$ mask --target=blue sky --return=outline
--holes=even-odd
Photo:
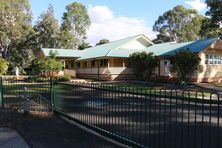
[[[107,38],[111,40],[115,40],[121,38],[142,33],[146,35],[151,38],[155,38],[155,33],[151,31],[153,25],[158,16],[177,5],[183,5],[188,8],[193,8],[198,9],[199,13],[204,14],[206,10],[204,0],[127,0],[83,0],[77,1],[83,4],[87,7],[92,23],[92,24],[87,33],[88,37],[88,41],[93,44],[102,38]],[[37,18],[41,13],[47,9],[49,4],[53,5],[55,13],[55,17],[60,21],[63,13],[65,10],[65,6],[75,1],[73,0],[30,0],[31,7],[33,14],[33,22],[36,22]]]

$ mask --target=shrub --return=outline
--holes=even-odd
[[[171,62],[177,73],[178,77],[181,82],[188,82],[190,78],[191,78],[194,73],[195,70],[198,70],[199,65],[200,61],[200,59],[198,55],[188,50],[181,50],[181,51],[176,53],[176,54],[171,57]]]
[[[27,82],[42,82],[49,81],[49,76],[48,78],[46,77],[27,77],[29,78],[25,78],[24,81]]]
[[[129,58],[129,63],[131,67],[132,67],[137,78],[142,80],[146,80],[150,78],[152,74],[153,70],[154,71],[158,64],[158,60],[156,56],[153,55],[153,53],[140,52],[136,52],[132,54],[131,54]]]
[[[35,63],[35,70],[38,74],[43,75],[47,76],[45,77],[55,76],[55,73],[58,73],[61,69],[62,71],[63,65],[60,61],[56,59],[55,55],[57,54],[50,51],[50,57],[47,58],[42,60],[37,60]]]
[[[59,76],[57,79],[57,81],[62,82],[66,81],[70,81],[71,80],[71,76],[67,75],[63,75],[65,76]]]
[[[0,75],[6,74],[8,69],[8,64],[9,64],[5,59],[1,58],[0,59]]]

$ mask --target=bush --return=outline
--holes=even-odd
[[[57,73],[58,75],[58,73],[61,69],[62,71],[63,65],[60,61],[56,59],[56,53],[54,53],[50,51],[50,56],[45,59],[41,60],[39,60],[35,61],[35,70],[38,74],[43,75],[47,77],[54,77]]]
[[[70,81],[71,80],[71,76],[67,75],[63,75],[65,76],[59,76],[57,79],[57,81],[61,82]]]
[[[162,76],[158,76],[156,77],[151,77],[147,80],[150,82],[158,83],[173,84],[179,84],[178,79],[177,78],[163,77],[165,76],[160,77]]]
[[[49,81],[50,77],[27,77],[29,78],[25,78],[24,81],[27,82],[42,82]]]
[[[195,70],[199,70],[198,69],[200,61],[200,59],[198,55],[188,50],[181,50],[171,57],[171,62],[177,73],[178,77],[181,82],[188,82],[189,80],[192,76]]]
[[[8,69],[8,64],[9,64],[5,59],[1,58],[0,59],[0,75],[6,74]]]
[[[146,80],[150,77],[151,77],[153,71],[154,71],[158,64],[158,60],[156,56],[153,55],[153,53],[140,52],[136,52],[132,54],[131,54],[129,58],[129,63],[131,67],[132,67],[137,78],[137,79],[142,80]]]

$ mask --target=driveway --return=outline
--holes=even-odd
[[[56,148],[90,148],[88,147],[97,148],[118,148],[121,147],[108,141],[96,135],[82,129],[75,125],[68,123],[60,118],[55,116],[51,113],[31,113],[25,117],[23,114],[14,111],[6,110],[2,110],[0,107],[0,127],[9,127],[13,129],[19,133],[28,144],[31,148],[51,148],[49,147]]]

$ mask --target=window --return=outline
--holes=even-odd
[[[106,59],[102,60],[100,60],[100,65],[101,67],[105,67],[108,66],[108,60]]]
[[[222,56],[220,55],[210,54],[208,54],[206,55],[205,64],[216,65],[221,65],[222,63]]]
[[[64,71],[65,67],[65,61],[63,60],[61,61],[63,65],[62,68]]]
[[[170,64],[170,61],[168,60],[164,60],[164,64],[165,66]]]
[[[84,62],[84,68],[87,68],[87,62]]]
[[[222,56],[219,56],[218,63],[218,64],[222,64]]]
[[[71,68],[74,68],[74,63],[72,61],[71,66]]]
[[[91,67],[95,67],[95,60],[94,60],[92,61],[91,62]]]
[[[77,63],[77,68],[80,68],[80,62]]]
[[[65,64],[65,69],[68,69],[69,67],[69,65],[67,64]]]
[[[208,64],[209,62],[209,55],[206,55],[205,64]]]

